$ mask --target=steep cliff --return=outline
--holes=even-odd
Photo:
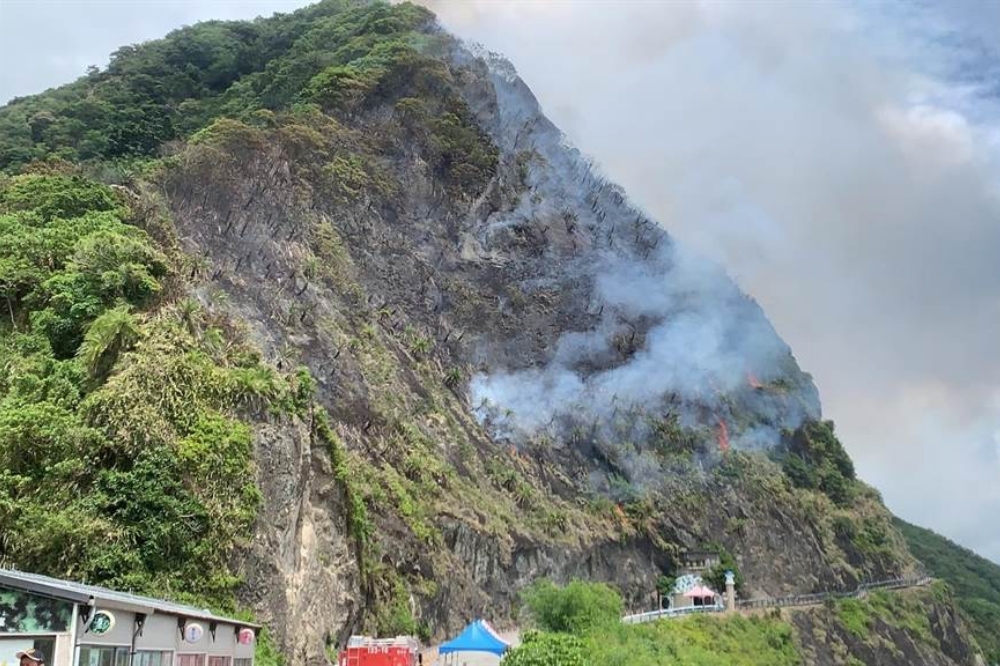
[[[900,664],[945,666],[979,663],[976,650],[966,636],[966,629],[946,591],[940,585],[933,590],[895,594],[877,592],[863,600],[843,600],[820,608],[787,613],[796,631],[805,663],[821,666],[854,666],[862,664]]]
[[[205,520],[195,533],[200,567],[140,554],[126,537],[114,566],[94,566],[90,556],[100,529],[130,531],[136,516],[101,504],[78,507],[93,532],[75,533],[68,516],[50,528],[74,547],[57,560],[0,546],[3,559],[19,566],[231,604],[235,598],[269,625],[282,651],[298,660],[321,664],[329,647],[358,629],[440,636],[477,614],[512,622],[519,589],[537,577],[601,579],[615,583],[634,608],[654,603],[656,579],[675,570],[684,549],[711,547],[733,553],[749,596],[853,588],[859,580],[907,575],[918,567],[875,492],[863,486],[820,410],[817,392],[760,310],[721,270],[683,250],[563,139],[506,61],[465,48],[416,6],[327,2],[292,14],[249,23],[205,23],[117,53],[109,68],[56,91],[15,101],[0,111],[0,165],[10,174],[0,199],[9,240],[68,229],[88,240],[94,211],[111,211],[152,249],[110,262],[124,277],[83,296],[56,287],[93,276],[71,245],[41,259],[40,246],[18,241],[0,276],[9,309],[4,352],[35,383],[70,375],[74,396],[58,405],[90,438],[52,451],[55,472],[31,471],[41,488],[71,484],[57,463],[111,450],[95,459],[103,477],[133,479],[137,452],[157,451],[189,462],[163,472]],[[43,500],[13,481],[4,486],[3,524],[24,530]],[[47,215],[51,191],[85,178],[115,182],[115,190],[88,184],[97,193]],[[6,414],[52,398],[9,381],[2,392]],[[157,533],[142,553],[169,552],[191,533]],[[203,388],[162,401],[155,390],[203,376]],[[220,497],[250,476],[256,495],[230,507]],[[86,339],[100,320],[116,334],[88,356]],[[240,432],[238,466],[216,440]],[[128,289],[138,264],[149,274],[147,294]],[[121,487],[87,478],[79,482],[113,496]],[[9,457],[31,440],[10,436],[1,445]],[[213,478],[209,454],[227,474]]]
[[[962,547],[931,531],[896,519],[896,524],[905,537],[911,552],[921,560],[930,574],[946,582],[953,590],[956,602],[977,642],[982,650],[987,663],[994,664],[1000,663],[1000,637],[996,631],[1000,623],[1000,566]]]

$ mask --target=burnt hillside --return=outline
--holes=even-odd
[[[325,1],[297,13],[249,22],[200,24],[116,53],[108,69],[0,110],[0,239],[0,283],[7,306],[0,347],[0,452],[9,470],[0,479],[0,560],[22,568],[253,611],[269,627],[280,651],[296,659],[322,664],[329,646],[358,630],[440,637],[476,614],[513,622],[519,590],[538,577],[599,579],[614,583],[636,609],[654,604],[656,578],[674,573],[683,550],[708,547],[733,555],[749,596],[853,588],[860,580],[908,575],[918,567],[876,492],[860,483],[830,424],[822,421],[817,391],[757,305],[718,268],[690,255],[565,141],[507,62],[462,46],[419,7]],[[45,538],[34,550],[11,548],[42,519]]]

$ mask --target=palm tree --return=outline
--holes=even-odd
[[[93,321],[88,328],[78,351],[77,356],[92,377],[98,379],[106,374],[114,365],[121,353],[133,347],[140,337],[141,333],[138,322],[131,313],[129,305],[122,305],[105,312]]]
[[[198,337],[204,322],[204,313],[200,302],[194,298],[189,297],[180,301],[176,307],[177,316],[179,320],[193,337]]]

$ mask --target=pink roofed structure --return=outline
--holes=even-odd
[[[716,592],[703,585],[699,585],[684,593],[683,597],[690,598],[703,598],[707,597],[712,598],[716,597]]]
[[[711,589],[703,585],[697,585],[683,594],[683,597],[692,600],[694,606],[705,606],[714,605],[717,594]]]

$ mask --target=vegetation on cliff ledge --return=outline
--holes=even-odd
[[[928,573],[947,583],[952,589],[956,602],[988,662],[992,664],[1000,663],[1000,566],[970,551],[931,531],[897,519],[895,523],[905,537],[912,552],[927,568]]]
[[[524,620],[530,628],[522,645],[512,650],[504,660],[516,666],[658,666],[662,664],[705,665],[715,664],[763,666],[827,663],[842,666],[858,666],[864,663],[967,663],[972,656],[957,637],[957,627],[949,610],[952,602],[947,589],[939,584],[928,589],[876,592],[862,599],[830,600],[822,606],[764,611],[753,616],[705,614],[629,625],[620,622],[620,600],[615,589],[576,581],[562,587],[543,582],[524,592]]]
[[[652,666],[668,663],[699,665],[724,663],[736,666],[790,666],[802,663],[793,630],[789,624],[775,618],[733,616],[719,617],[700,616],[635,625],[624,625],[620,621],[622,603],[617,591],[604,585],[574,581],[562,588],[543,581],[524,593],[526,618],[535,628],[535,633],[529,633],[523,645],[511,651],[504,662],[519,666]]]
[[[177,284],[176,259],[134,223],[136,210],[112,188],[77,176],[25,173],[0,187],[0,294],[5,310],[0,330],[0,502],[0,561],[23,569],[229,607],[238,579],[229,572],[229,555],[249,533],[260,497],[254,481],[250,420],[268,410],[294,412],[300,403],[298,377],[284,377],[263,365],[230,321],[210,316],[195,300],[169,298]]]

